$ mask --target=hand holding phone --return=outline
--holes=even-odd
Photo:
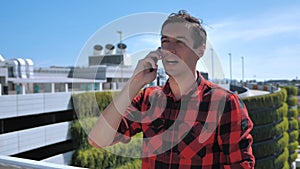
[[[151,57],[155,63],[156,65],[159,59],[160,61],[161,57],[161,47],[157,47],[159,48],[154,52],[159,56],[151,56]],[[156,69],[152,67],[148,69],[150,70],[148,71],[152,72]],[[157,67],[156,68],[157,70]]]

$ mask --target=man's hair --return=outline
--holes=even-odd
[[[197,48],[203,44],[206,44],[207,35],[205,30],[204,29],[201,24],[203,22],[198,19],[192,16],[184,10],[181,10],[177,13],[173,13],[168,16],[167,20],[163,23],[161,31],[167,24],[172,23],[181,23],[186,22],[192,25],[191,30],[191,36],[194,37],[194,43],[193,48]]]

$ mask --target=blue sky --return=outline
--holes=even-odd
[[[21,57],[22,58],[31,58],[36,66],[46,67],[54,65],[59,66],[73,66],[77,64],[78,57],[83,48],[95,33],[110,23],[124,17],[137,13],[157,12],[168,14],[183,9],[195,16],[204,20],[208,34],[208,38],[219,58],[222,65],[225,77],[229,78],[229,58],[228,53],[232,53],[232,76],[236,79],[241,79],[242,55],[245,59],[245,80],[255,78],[259,80],[282,79],[291,79],[300,78],[300,71],[299,67],[300,59],[300,1],[291,1],[267,0],[262,2],[258,0],[246,1],[219,1],[215,0],[209,1],[192,0],[188,1],[178,1],[172,0],[156,1],[129,0],[119,1],[114,0],[108,1],[90,0],[86,1],[70,0],[0,0],[0,54],[6,59]],[[135,52],[140,47],[145,48],[157,47],[157,43],[149,38],[141,37],[128,40],[128,52]],[[112,30],[114,38],[118,38],[117,30]],[[144,47],[139,43],[143,41]]]

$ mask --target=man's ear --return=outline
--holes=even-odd
[[[203,56],[206,48],[206,44],[202,44],[201,46],[197,48],[197,54],[199,59]]]

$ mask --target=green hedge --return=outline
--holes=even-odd
[[[291,153],[290,152],[288,161],[290,164],[296,160],[298,156],[298,152],[296,151],[295,151]]]
[[[81,149],[77,151],[73,154],[72,163],[73,166],[88,167],[86,168],[95,169],[111,167],[113,166],[116,160],[115,156],[112,155],[114,154],[109,153],[106,151],[102,149],[96,148],[91,148],[87,149]]]
[[[280,154],[276,156],[270,156],[266,158],[258,160],[256,160],[255,169],[289,169],[288,159],[289,155],[289,153],[288,148],[285,148],[283,152]]]
[[[84,118],[80,120],[74,120],[71,125],[71,135],[74,143],[76,147],[81,148],[79,149],[83,149],[90,148],[91,147],[88,142],[88,134],[96,122],[98,118],[94,117],[90,118]]]
[[[274,166],[273,165],[272,169],[274,168],[279,169],[283,168],[281,169],[289,169],[289,164],[286,162],[288,162],[289,154],[288,148],[285,148],[284,152],[278,157],[275,159]]]
[[[255,154],[255,158],[257,159],[261,159],[266,157],[275,155],[280,153],[288,146],[289,142],[289,135],[285,132],[278,140],[276,139],[268,141],[258,143],[253,145],[253,153]]]
[[[282,86],[284,87],[280,87],[286,90],[287,91],[287,95],[293,96],[297,96],[298,92],[298,88],[294,86]]]
[[[298,117],[298,113],[299,113],[297,108],[292,108],[292,107],[288,109],[288,118],[291,119],[297,119]]]
[[[112,100],[119,92],[107,91],[103,91],[105,92],[91,92],[76,94],[72,95],[73,106],[78,118],[91,117],[98,117],[101,113],[109,104]]]
[[[276,109],[277,108],[272,108],[268,110],[261,108],[263,109],[249,111],[249,115],[254,124],[254,126],[256,126],[268,124],[279,120],[286,116],[288,109],[288,107],[286,103],[283,103],[282,106]]]
[[[264,108],[269,108],[278,107],[280,106],[286,101],[287,97],[286,90],[281,90],[278,92],[266,95],[253,96],[251,97],[243,98],[243,100],[248,110],[249,111],[251,112],[253,110],[260,110]]]
[[[298,129],[298,120],[296,119],[290,119],[289,122],[289,130],[290,132],[295,131],[299,130]]]
[[[84,149],[80,149],[73,154],[72,163],[73,166],[77,166],[91,168],[89,169],[109,168],[107,167],[116,168],[120,167],[121,169],[124,164],[130,165],[128,164],[132,163],[136,165],[137,158],[132,158],[121,156],[116,155],[104,149],[97,148],[91,147],[92,148]]]
[[[287,118],[285,118],[279,123],[275,123],[270,125],[258,126],[254,126],[253,130],[251,132],[252,137],[253,135],[254,141],[255,142],[257,142],[266,140],[271,139],[278,136],[283,135],[281,134],[288,130],[288,126],[289,124]]]
[[[263,168],[289,168],[289,161],[293,159],[294,155],[289,153],[296,147],[294,143],[289,141],[297,139],[297,133],[290,130],[297,128],[299,124],[293,120],[288,121],[287,119],[293,119],[297,113],[292,110],[288,113],[287,98],[287,93],[295,93],[294,89],[283,89],[278,92],[266,95],[256,96],[245,98],[243,100],[249,112],[249,115],[255,125],[251,133],[254,139],[253,150],[256,160],[256,169]],[[91,117],[98,117],[104,108],[110,103],[117,92],[98,92],[94,93],[85,93],[73,95],[73,104],[78,117],[81,120],[75,121],[72,125],[72,136],[79,148],[73,156],[73,165],[91,168],[103,168],[107,167],[118,168],[138,168],[142,165],[140,159],[129,158],[116,155],[110,152],[134,153],[141,153],[140,150],[141,142],[130,142],[132,149],[118,144],[112,147],[107,151],[103,149],[93,148],[87,144],[87,133],[93,125],[97,118],[88,118]],[[295,102],[292,98],[289,102]],[[290,127],[289,134],[286,132]],[[140,134],[138,137],[142,137]],[[283,137],[277,137],[281,135]],[[280,123],[275,123],[277,121]]]
[[[299,130],[298,121],[298,111],[297,107],[298,99],[294,96],[296,96],[298,92],[298,88],[293,86],[284,87],[284,88],[287,92],[287,101],[286,101],[289,107],[288,111],[289,123],[289,138],[290,136],[289,143],[289,147],[288,145],[289,153],[289,163],[291,163],[296,160],[297,156],[296,153],[297,155],[298,143],[298,139],[299,135],[298,128]]]
[[[83,119],[73,121],[71,127],[71,135],[73,140],[78,148],[73,155],[72,160],[72,165],[76,166],[85,167],[91,168],[91,169],[111,167],[115,168],[117,167],[122,168],[123,163],[127,165],[124,167],[129,166],[135,167],[138,164],[137,159],[128,157],[130,156],[141,157],[141,151],[142,143],[141,139],[136,139],[128,144],[124,144],[120,143],[109,147],[104,149],[99,148],[95,148],[89,145],[87,137],[89,132],[96,122],[98,118],[93,117],[91,118],[81,118]],[[142,138],[142,134],[140,133],[133,138]],[[120,153],[123,156],[119,156]]]
[[[88,93],[78,94],[74,94],[72,97],[74,111],[76,112],[77,118],[90,117],[94,117],[100,114],[99,106],[98,106],[94,92],[90,92]]]
[[[117,169],[140,169],[142,164],[141,159],[136,159],[136,160],[129,162],[128,162],[121,166],[116,168]]]
[[[128,156],[142,157],[141,156],[141,150],[142,142],[140,141],[134,141],[127,144],[117,144],[113,146],[108,147],[104,149],[91,147],[83,148],[76,150],[72,158],[72,165],[76,166],[92,168],[103,168],[110,167],[115,168],[123,166],[125,164],[129,165],[132,161],[135,165],[136,158],[132,158]],[[119,155],[122,154],[122,156]]]
[[[298,122],[298,129],[300,129],[300,118],[297,118]],[[297,112],[298,110],[298,115],[300,111],[300,105],[298,105]],[[300,134],[300,133],[299,132],[299,134]]]
[[[299,131],[297,130],[293,130],[293,131],[289,133],[289,142],[291,142],[298,141],[299,135]]]
[[[295,151],[298,147],[298,143],[299,142],[295,141],[288,144],[290,145],[288,146],[290,154],[295,152]]]
[[[243,100],[248,110],[250,118],[251,118],[254,124],[254,127],[251,133],[253,137],[253,152],[256,159],[255,169],[264,169],[289,168],[289,135],[287,132],[289,128],[288,111],[288,105],[286,104],[287,98],[287,92],[284,88],[279,91],[271,94],[256,96],[245,98]]]
[[[295,97],[288,97],[287,99],[287,103],[289,106],[290,107],[295,107],[297,105],[298,99]]]

